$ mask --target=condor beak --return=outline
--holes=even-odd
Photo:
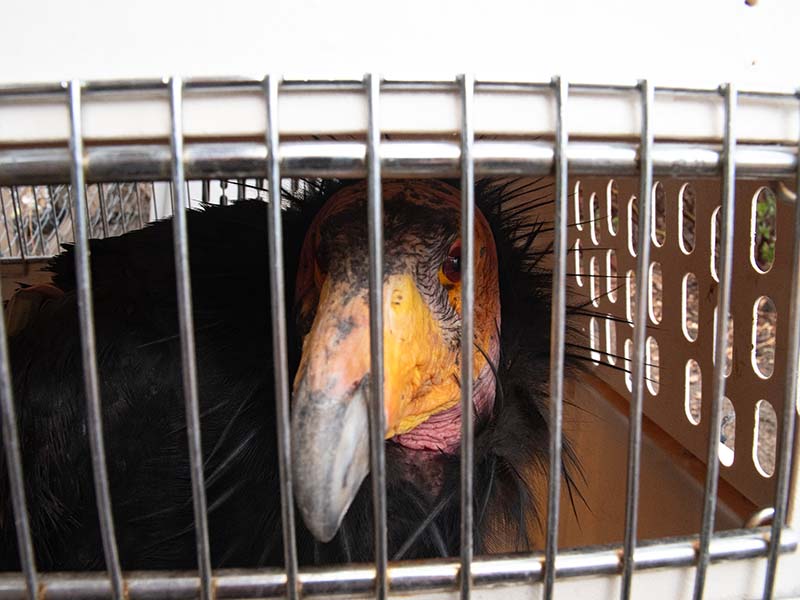
[[[338,285],[325,281],[312,327],[304,340],[302,357],[294,386],[291,426],[295,498],[306,525],[318,540],[325,542],[332,540],[369,470],[369,421],[368,416],[370,364],[369,313],[366,289],[355,295],[347,282]],[[444,407],[439,393],[430,398],[417,392],[423,384],[430,388],[449,377],[441,365],[455,362],[451,351],[445,347],[439,327],[411,277],[407,275],[392,275],[385,280],[383,294],[384,326],[384,390],[385,438],[408,431]]]

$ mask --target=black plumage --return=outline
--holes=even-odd
[[[171,225],[166,220],[120,237],[90,242],[100,385],[112,502],[123,569],[192,569],[196,564],[193,520],[180,363]],[[188,213],[193,300],[212,563],[215,567],[280,566],[283,561],[275,436],[265,203],[249,200],[226,207],[212,206]],[[494,410],[476,424],[475,467],[476,553],[532,548],[544,500],[532,490],[533,481],[543,481],[547,470],[547,375],[549,366],[550,276],[542,261],[551,251],[538,242],[542,226],[529,222],[529,211],[541,201],[519,201],[532,187],[486,182],[479,184],[475,199],[492,227],[498,251],[502,308],[501,355],[494,369],[498,381]],[[76,305],[73,249],[69,248],[51,262],[53,284],[64,292],[64,297],[46,300],[21,331],[9,339],[29,510],[38,566],[44,570],[102,569],[104,565],[91,473]],[[456,555],[459,541],[458,455],[414,450],[386,442],[390,557],[403,558]],[[332,542],[318,543],[298,518],[298,551],[301,564],[361,561],[372,559],[372,513],[369,481],[365,481]],[[283,218],[288,306],[293,306],[294,281],[304,235],[319,208],[342,183],[309,184],[304,192],[288,196]],[[0,569],[19,568],[7,477],[0,477]],[[292,377],[299,363],[301,342],[294,327],[289,327],[289,366]],[[566,446],[565,475],[570,488],[577,461]]]

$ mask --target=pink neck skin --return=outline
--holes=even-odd
[[[416,450],[426,450],[450,453],[455,453],[459,450],[461,435],[461,401],[449,409],[433,415],[424,422],[409,432],[395,436],[393,440],[403,446]],[[479,417],[487,415],[493,408],[495,396],[495,379],[489,365],[485,364],[474,384],[473,391],[473,401],[476,413]],[[489,352],[495,365],[498,352]]]

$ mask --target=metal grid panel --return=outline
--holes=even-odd
[[[469,515],[471,471],[466,467],[463,472],[462,497],[462,555],[460,567],[453,570],[452,563],[443,562],[433,563],[424,568],[412,565],[407,567],[395,566],[387,568],[385,558],[378,557],[377,569],[337,571],[328,576],[324,574],[301,573],[296,581],[300,589],[310,593],[340,591],[355,592],[384,591],[389,570],[393,590],[451,589],[455,581],[460,581],[462,596],[469,596],[472,584],[483,585],[490,583],[521,581],[541,577],[544,570],[542,558],[549,566],[547,577],[575,575],[591,572],[618,572],[618,550],[599,552],[564,554],[555,559],[555,546],[550,538],[547,557],[521,558],[473,561],[470,540],[472,528]],[[177,579],[161,580],[145,577],[139,579],[135,576],[125,580],[126,595],[130,597],[144,597],[168,590],[177,595],[201,593],[203,597],[210,597],[212,587],[218,592],[227,585],[240,592],[244,589],[261,594],[282,593],[286,591],[285,575],[276,575],[277,579],[270,579],[272,575],[254,576],[243,581],[239,575],[223,575],[211,577],[207,533],[204,528],[205,512],[199,439],[199,417],[197,410],[195,372],[193,352],[187,236],[183,211],[173,209],[176,268],[181,312],[181,341],[192,464],[192,479],[198,542],[199,576],[183,580]],[[64,594],[86,595],[94,592],[104,596],[110,592],[115,596],[123,597],[123,582],[118,563],[115,559],[116,550],[111,523],[110,503],[107,498],[107,477],[104,472],[102,438],[100,426],[96,366],[94,366],[93,335],[88,258],[86,247],[87,229],[84,178],[91,168],[83,154],[80,115],[81,84],[74,82],[68,86],[72,119],[71,153],[68,163],[71,168],[73,187],[76,192],[77,266],[83,308],[82,332],[87,389],[95,391],[90,395],[90,416],[95,474],[100,505],[99,511],[104,523],[104,543],[110,574],[110,580],[94,577],[73,579],[71,583],[61,579]],[[636,547],[635,525],[636,521],[636,460],[640,436],[638,412],[644,395],[645,363],[645,327],[637,327],[633,356],[634,367],[633,384],[638,402],[633,403],[634,424],[630,445],[631,469],[629,479],[629,515],[623,552],[626,583],[623,587],[623,597],[629,593],[630,578],[634,568],[689,564],[695,559],[691,541],[677,542],[670,546]],[[295,168],[304,175],[327,175],[331,173],[361,174],[367,166],[374,187],[380,180],[381,167],[385,162],[391,165],[391,159],[377,160],[380,129],[376,122],[379,87],[376,79],[368,78],[366,86],[370,105],[370,135],[367,145],[352,144],[349,149],[355,154],[343,157],[337,167],[332,168],[328,161],[337,156],[323,153],[325,160],[319,161],[320,157],[306,156],[295,158]],[[477,143],[473,146],[473,127],[470,114],[472,81],[461,77],[462,123],[461,149],[455,157],[460,163],[459,171],[462,175],[462,212],[466,229],[462,233],[467,268],[464,278],[465,282],[471,281],[472,277],[470,214],[472,214],[473,170],[478,171]],[[651,224],[648,215],[650,211],[651,179],[656,161],[650,150],[652,136],[648,123],[653,90],[647,83],[642,83],[644,117],[642,130],[643,150],[639,159],[642,172],[639,213],[645,217],[645,224],[639,227],[639,271],[643,276],[637,277],[637,299],[647,295],[648,263],[646,250],[649,246]],[[560,134],[556,146],[545,153],[508,157],[510,146],[500,147],[503,151],[491,156],[485,171],[500,174],[536,173],[538,169],[549,170],[556,159],[560,178],[566,178],[565,157],[569,160],[569,146],[565,147],[566,141],[563,114],[559,113]],[[171,158],[168,162],[171,168],[174,207],[187,205],[185,164],[192,164],[191,155],[187,161],[183,148],[184,141],[181,130],[182,82],[173,78],[168,86],[172,115],[171,142]],[[701,541],[701,564],[712,558],[759,555],[767,550],[767,543],[756,534],[740,534],[734,537],[713,540],[706,534]],[[599,145],[582,147],[588,154],[578,158],[576,171],[581,172],[581,166],[589,173],[595,170],[603,171],[615,164],[630,167],[632,157],[621,147]],[[262,157],[261,169],[256,172],[263,177],[264,166],[269,167],[267,173],[273,184],[279,180],[284,159],[283,147],[277,145],[276,129],[272,126],[267,133],[267,146],[272,150],[267,154],[261,149],[253,158]],[[371,195],[371,249],[374,283],[380,280],[380,254],[381,238],[375,227],[380,223],[379,194],[374,191]],[[11,595],[26,592],[30,595],[34,595],[35,573],[29,566],[26,579],[3,578],[2,584]],[[686,165],[684,155],[667,156],[666,165],[681,163],[683,168],[696,174],[718,169],[713,157]],[[731,200],[734,180],[734,162],[732,134],[725,137],[731,141],[722,156],[727,159],[723,171]],[[774,173],[776,168],[769,162],[770,150],[762,150],[753,160],[752,173]],[[28,165],[6,174],[11,182],[15,176],[30,176],[44,165],[54,166],[47,158],[33,169]],[[463,456],[470,458],[471,434],[471,419],[463,419]],[[724,333],[720,327],[717,336],[717,373],[722,374]],[[145,163],[161,165],[160,148],[147,148],[143,153]],[[267,93],[267,107],[275,108],[277,86],[266,81],[263,85]],[[712,428],[710,455],[715,460],[717,448],[715,432],[719,429],[720,410],[717,410],[716,426]],[[463,288],[463,304],[468,315],[472,302],[471,284],[467,283]],[[110,165],[125,166],[127,158],[106,154],[107,163],[102,167],[110,170]],[[376,313],[377,299],[373,293],[371,308],[372,327],[379,330],[380,317]],[[566,257],[564,243],[559,243],[557,261],[562,267],[555,272],[560,279]],[[642,301],[637,308],[636,323],[643,323],[647,321],[646,305]],[[715,389],[716,406],[721,402],[724,379],[718,374]],[[103,230],[107,235],[108,217],[104,209],[102,188],[99,195]],[[708,499],[713,513],[715,474],[709,477]],[[553,319],[554,331],[564,331],[564,316],[557,313]],[[371,343],[371,358],[374,365],[380,354],[380,340]],[[728,122],[732,124],[735,95],[728,93]],[[777,167],[777,171],[784,172],[796,163],[796,158],[790,157]],[[555,88],[561,100],[561,107],[566,96],[566,85],[557,81]],[[725,264],[730,264],[733,255],[725,250],[730,247],[729,240],[721,245]],[[271,218],[271,231],[277,231],[280,211],[275,210]],[[464,408],[468,409],[471,400],[468,385],[463,387]],[[464,360],[465,381],[471,381],[471,360]],[[464,319],[465,340],[471,339],[471,319]],[[14,441],[6,426],[3,431],[7,447],[13,448]],[[59,581],[46,578],[44,583],[52,590],[58,590]],[[281,487],[286,497],[290,494],[291,486],[283,478]],[[553,529],[557,528],[557,517],[554,510],[548,524]],[[44,253],[42,227],[39,226],[39,251]],[[5,159],[17,158],[22,151],[10,150]],[[558,358],[553,364],[552,378],[558,379]],[[437,168],[443,173],[452,168],[452,164],[446,162]],[[471,356],[472,344],[465,343],[463,349],[464,355]],[[239,145],[234,152],[234,160],[240,160],[243,148]],[[783,537],[789,548],[796,542],[790,534]],[[563,199],[565,194],[564,179],[560,179],[559,196]],[[786,480],[787,460],[782,460],[782,481]],[[269,112],[268,121],[274,125],[277,121],[276,112]],[[290,582],[293,577],[290,552],[287,556]],[[723,282],[728,278],[729,267],[724,267],[721,273]],[[8,401],[4,399],[4,423],[8,421],[9,413],[6,409]],[[18,508],[18,522],[24,522],[23,511]],[[412,163],[398,168],[413,172]],[[732,220],[732,200],[726,204]],[[702,596],[702,578],[696,590]],[[12,201],[18,207],[18,198],[14,201],[15,192],[12,188]],[[553,458],[557,462],[558,448],[557,441]],[[280,271],[279,264],[273,267],[273,274]],[[20,243],[20,253],[24,256],[25,246]],[[379,524],[385,517],[375,514]],[[417,160],[423,163],[428,159],[427,155]],[[375,493],[379,498],[382,493],[379,486]],[[558,405],[558,392],[552,400]],[[380,430],[373,425],[373,435]],[[23,554],[22,564],[29,564]],[[794,321],[791,329],[796,331],[797,325]],[[527,151],[538,147],[527,145]],[[792,345],[796,354],[796,338]],[[434,174],[429,168],[424,174]],[[18,232],[18,241],[24,237]],[[22,544],[23,550],[31,544]],[[547,142],[538,145],[546,148]],[[281,342],[279,334],[275,343]],[[305,146],[298,142],[298,149]],[[221,172],[225,167],[216,166]],[[5,380],[8,384],[7,367]],[[280,203],[274,202],[276,210]],[[404,582],[403,573],[408,576]],[[710,533],[710,525],[705,532]],[[238,171],[237,176],[245,175]],[[275,318],[281,315],[276,311]],[[548,593],[552,588],[549,582]]]
[[[70,189],[68,185],[30,186],[18,186],[0,188],[0,217],[4,223],[0,227],[0,257],[49,257],[61,251],[61,244],[75,242],[75,227]],[[88,232],[91,238],[99,238],[117,235],[142,227],[155,216],[150,213],[155,191],[150,183],[117,182],[108,184],[96,184],[88,186],[85,191],[88,215]]]

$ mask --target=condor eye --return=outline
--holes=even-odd
[[[442,273],[449,283],[458,283],[461,279],[460,265],[461,257],[461,245],[460,241],[456,241],[451,247],[442,265]]]

